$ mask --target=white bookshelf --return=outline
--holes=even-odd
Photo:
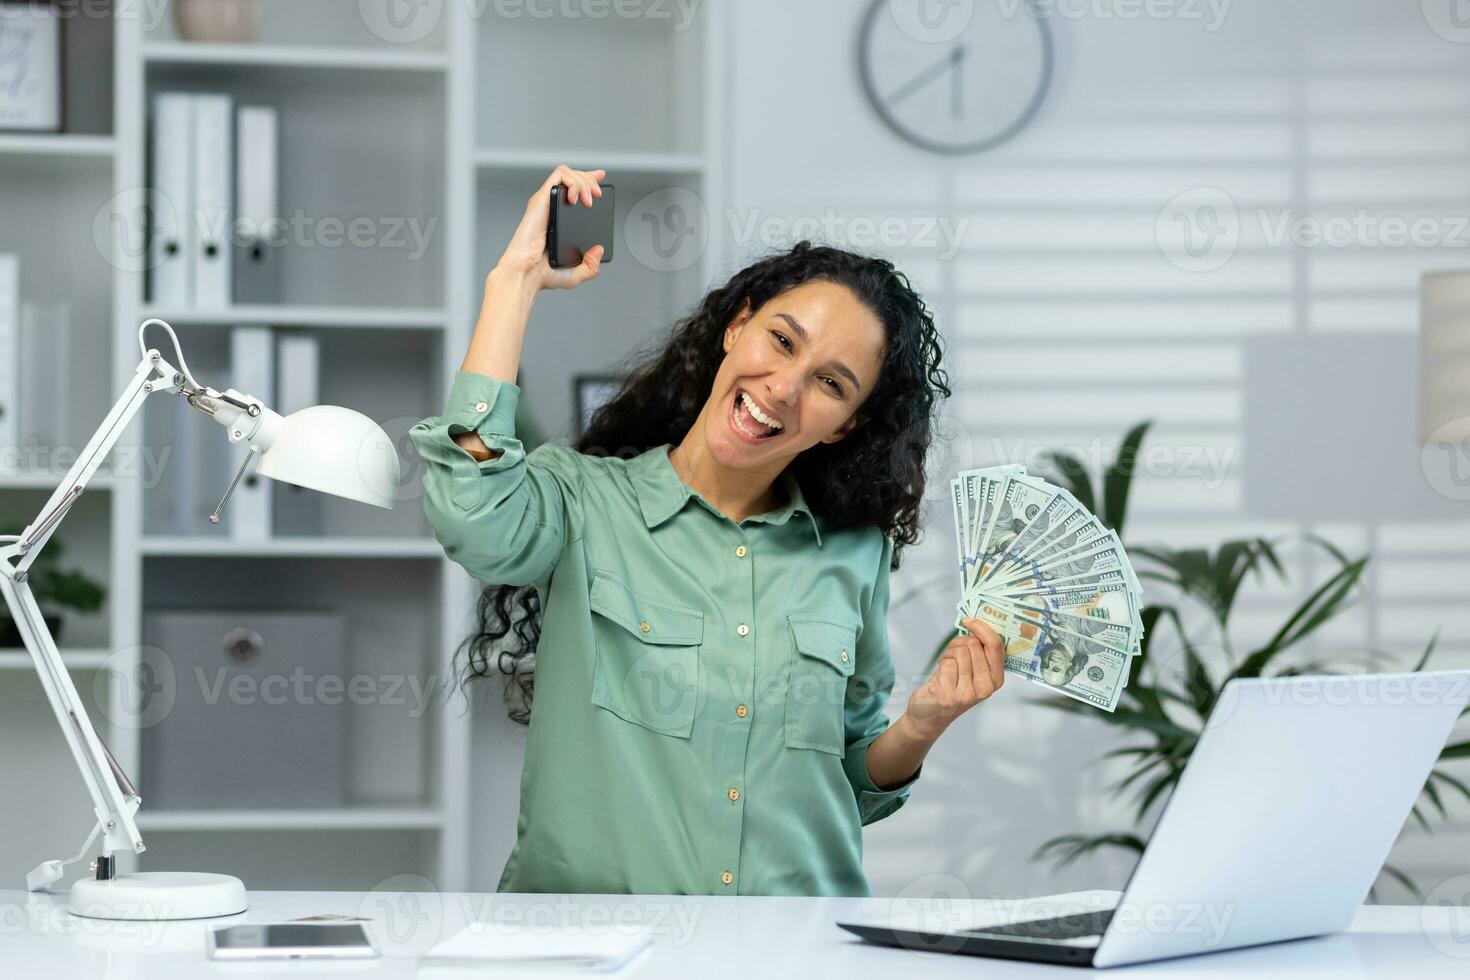
[[[73,92],[72,131],[57,135],[0,134],[0,194],[9,220],[0,224],[0,250],[21,254],[23,295],[71,301],[76,388],[69,396],[68,438],[77,447],[92,433],[137,365],[136,327],[151,316],[174,324],[193,373],[206,384],[229,381],[229,328],[240,324],[311,333],[320,340],[323,402],[355,408],[379,420],[402,449],[407,491],[393,512],[325,500],[320,531],[235,542],[227,524],[183,533],[159,525],[150,503],[159,493],[135,471],[97,477],[63,526],[64,566],[85,568],[108,587],[104,613],[65,622],[60,646],[99,730],[124,769],[137,780],[149,745],[166,732],[111,725],[127,692],[108,675],[136,676],[147,614],[154,610],[331,609],[351,624],[352,668],[448,678],[452,653],[471,626],[478,585],[444,556],[423,516],[406,426],[440,410],[471,333],[484,281],[534,190],[556,164],[605,169],[618,190],[619,230],[629,206],[660,187],[686,188],[718,215],[719,117],[707,94],[719,88],[721,4],[705,3],[688,31],[640,20],[503,19],[492,5],[444,3],[440,23],[408,44],[383,40],[365,23],[358,0],[266,0],[262,34],[255,44],[196,44],[175,37],[170,17],[117,16],[73,33]],[[258,808],[184,809],[145,797],[139,820],[149,851],[119,858],[123,869],[178,868],[238,873],[250,888],[369,888],[392,875],[417,874],[441,890],[492,889],[515,826],[478,819],[476,799],[515,784],[495,768],[507,760],[472,737],[474,718],[457,696],[411,719],[401,711],[353,715],[344,805],[307,808],[270,798]],[[114,200],[146,186],[150,96],[160,90],[227,91],[240,103],[274,105],[281,116],[281,212],[410,217],[437,222],[423,253],[411,258],[389,249],[282,248],[279,300],[204,311],[151,303],[138,264],[93,245],[94,219]],[[671,272],[644,268],[623,244],[599,281],[582,290],[546,294],[535,306],[520,378],[529,410],[548,438],[569,435],[572,376],[602,371],[688,310],[721,268],[716,234],[696,263]],[[40,859],[72,854],[88,828],[86,800],[25,651],[0,649],[0,687],[7,744],[25,747],[0,759],[0,781],[53,788],[1,816],[0,882],[13,887]],[[0,519],[33,518],[67,467],[0,475]],[[157,448],[162,415],[178,405],[153,399],[122,441]],[[230,475],[210,470],[199,490],[212,508]],[[202,448],[214,435],[203,418],[190,418]]]

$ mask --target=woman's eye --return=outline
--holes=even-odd
[[[825,379],[830,385],[834,393],[840,396],[843,392],[841,385],[830,377]]]
[[[773,336],[777,337],[785,348],[789,349],[791,345],[789,341],[784,335],[776,331],[772,331]]]

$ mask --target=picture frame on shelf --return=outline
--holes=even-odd
[[[574,425],[576,436],[580,437],[589,428],[593,414],[618,392],[627,379],[623,375],[595,373],[575,375],[573,379]]]
[[[64,126],[63,100],[64,70],[64,20],[59,9],[52,0],[0,0],[0,132],[61,133]]]

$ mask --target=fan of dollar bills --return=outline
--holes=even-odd
[[[1127,682],[1131,657],[1138,654],[1143,633],[1140,586],[1119,538],[1065,490],[1026,474],[1023,466],[1013,465],[963,471],[951,482],[962,583],[956,626],[964,633],[963,619],[977,618],[993,627],[1005,643],[1005,670],[1047,685],[1056,692],[1113,712]]]

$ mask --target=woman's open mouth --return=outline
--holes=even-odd
[[[783,430],[781,423],[772,417],[765,414],[743,390],[737,389],[733,398],[730,415],[732,428],[740,437],[749,442],[754,442],[773,438]]]

